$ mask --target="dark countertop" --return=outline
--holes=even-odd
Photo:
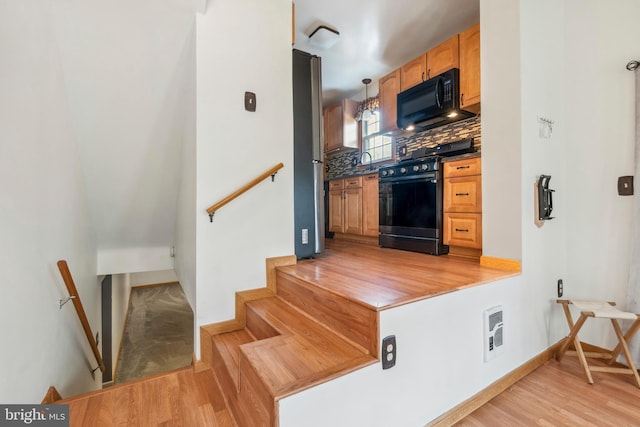
[[[374,168],[373,170],[369,170],[368,168],[360,171],[356,171],[355,173],[339,175],[339,176],[328,178],[324,181],[328,181],[341,179],[367,175],[372,174],[377,174],[378,172],[378,168]]]
[[[472,153],[467,153],[455,156],[447,157],[442,157],[442,158],[441,162],[444,163],[452,161],[464,159],[471,158],[481,157],[481,152],[474,152]]]

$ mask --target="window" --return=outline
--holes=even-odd
[[[372,162],[376,162],[393,159],[392,141],[392,137],[387,135],[383,135],[379,133],[380,129],[380,112],[376,114],[372,114],[368,120],[363,118],[362,121],[362,152],[369,152],[372,157]]]

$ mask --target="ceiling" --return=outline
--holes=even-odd
[[[371,0],[364,2],[344,0],[295,0],[295,48],[322,57],[322,73],[324,104],[328,105],[345,98],[360,99],[364,97],[363,78],[370,78],[374,81],[369,87],[369,95],[377,93],[377,79],[450,37],[479,21],[479,0]],[[325,25],[340,32],[340,39],[337,44],[323,51],[309,44],[308,37],[318,25]]]

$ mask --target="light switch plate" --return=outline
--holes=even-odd
[[[622,176],[618,178],[618,194],[622,196],[628,196],[634,194],[633,181],[633,176]]]
[[[255,112],[256,110],[256,94],[252,92],[245,92],[244,100],[245,110],[251,112]]]

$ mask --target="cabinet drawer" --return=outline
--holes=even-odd
[[[362,176],[358,176],[356,177],[348,178],[344,178],[344,187],[345,189],[354,188],[361,188],[362,186]]]
[[[333,180],[329,181],[329,190],[331,191],[336,190],[340,190],[344,189],[344,179],[336,179],[338,180]]]
[[[463,159],[444,163],[444,178],[448,178],[455,177],[464,176],[481,175],[481,157],[475,157],[477,158]]]
[[[476,213],[482,212],[482,200],[481,179],[480,175],[455,178],[450,178],[446,180],[444,188],[444,212],[453,212]]]
[[[444,216],[444,244],[448,245],[479,249],[482,248],[482,218],[481,214],[447,213]]]

